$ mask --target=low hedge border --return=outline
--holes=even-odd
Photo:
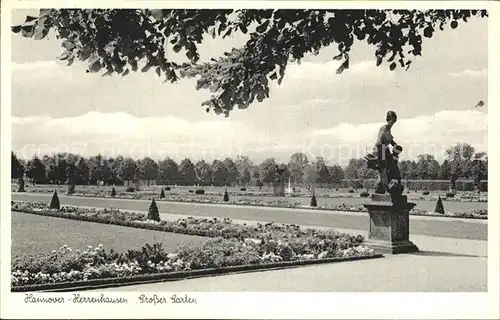
[[[158,201],[163,202],[192,203],[197,203],[211,205],[218,205],[222,204],[227,205],[236,205],[254,207],[264,207],[287,208],[303,210],[324,210],[333,211],[356,212],[368,212],[368,210],[361,205],[355,206],[338,206],[335,208],[320,206],[314,207],[298,204],[287,206],[281,206],[278,204],[258,204],[252,203],[224,202],[223,201],[212,203],[214,202],[190,201],[179,201],[167,199],[158,199]],[[416,216],[437,217],[471,219],[488,220],[487,209],[480,209],[467,212],[459,212],[457,213],[447,212],[443,214],[423,210],[417,209],[410,210],[410,215]],[[54,217],[65,217],[67,216],[62,216],[54,215]],[[28,214],[32,212],[24,212]],[[93,223],[97,221],[89,221]]]
[[[171,281],[182,280],[209,276],[224,275],[248,272],[254,272],[270,270],[274,270],[318,264],[334,263],[372,259],[385,257],[381,254],[368,254],[370,255],[348,257],[344,257],[291,261],[278,262],[263,264],[245,265],[203,269],[141,275],[121,278],[113,278],[95,279],[84,281],[66,282],[50,284],[33,285],[12,287],[10,292],[28,292],[32,291],[61,292],[91,290],[129,285],[133,285]]]
[[[231,202],[209,202],[185,200],[160,199],[159,201],[166,202],[191,203],[195,203],[211,205],[211,204],[220,205],[220,204],[245,206],[254,207],[263,207],[286,208],[304,210],[323,210],[332,211],[355,212],[364,212],[368,213],[368,210],[361,205],[350,205],[352,206],[344,205],[346,206],[340,205],[336,207],[331,207],[319,206],[315,207],[304,205],[299,203],[288,205],[281,205],[282,203],[266,203],[261,204],[251,203],[238,203],[237,201]],[[456,218],[473,219],[487,219],[487,211],[486,209],[480,209],[469,212],[446,212],[444,215],[436,212],[427,211],[416,208],[409,211],[410,215],[420,216]],[[482,212],[486,212],[486,214],[481,214]],[[476,211],[481,212],[476,214]]]
[[[156,197],[160,194],[161,190],[156,190],[140,191],[136,194],[132,194],[128,192],[117,192],[115,196],[111,196],[111,189],[106,191],[96,190],[88,190],[73,193],[71,196],[105,198],[130,199],[140,199],[151,200],[151,198]],[[183,192],[170,192],[166,193],[166,197],[173,196],[177,196],[181,197],[185,195],[189,195],[193,197],[223,197],[224,192],[213,192],[207,191],[203,194],[199,194],[195,195],[195,190],[191,190],[191,193]],[[346,192],[337,194],[332,194],[320,192],[316,193],[316,198],[334,199],[341,198],[359,198],[359,194],[355,194],[353,189],[353,193]],[[249,192],[231,191],[229,195],[234,196],[261,197],[266,198],[274,197],[271,192],[266,193],[247,191]],[[444,194],[442,199],[446,201],[463,202],[486,202],[488,201],[481,198],[481,197],[466,195],[459,197],[445,199]],[[35,189],[29,190],[29,192],[36,193],[52,193],[55,188],[47,188],[45,189]],[[286,198],[292,198],[299,197],[306,198],[311,196],[311,193],[290,194]],[[411,198],[411,200],[429,200],[422,196],[415,198]],[[444,190],[428,190],[432,193],[446,191],[450,189]],[[13,192],[17,192],[17,186],[13,189],[10,190]],[[414,191],[411,191],[410,195],[414,194]],[[410,191],[414,189],[406,189]],[[434,198],[430,200],[438,200]],[[425,189],[420,191],[426,191]]]

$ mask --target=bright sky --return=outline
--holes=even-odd
[[[257,163],[269,157],[285,162],[295,152],[305,152],[310,159],[323,155],[331,164],[346,164],[349,158],[363,156],[365,147],[372,148],[378,128],[383,124],[387,110],[395,110],[399,119],[393,129],[395,140],[404,147],[403,158],[415,158],[422,153],[432,153],[441,161],[445,149],[459,141],[470,143],[479,151],[487,151],[487,67],[487,19],[473,19],[469,23],[438,33],[431,39],[424,39],[423,56],[416,60],[408,71],[389,72],[387,65],[375,66],[374,49],[365,44],[356,43],[351,56],[351,68],[339,76],[334,73],[337,65],[331,58],[337,53],[334,47],[325,48],[318,56],[309,58],[300,65],[289,67],[282,85],[273,86],[270,99],[251,105],[248,109],[232,112],[229,118],[205,112],[200,103],[209,97],[209,91],[195,91],[194,81],[182,80],[175,84],[163,84],[154,72],[131,74],[124,78],[117,76],[103,78],[85,73],[85,65],[66,66],[55,58],[61,53],[60,45],[53,35],[47,40],[24,39],[19,35],[12,35],[12,148],[23,157],[30,158],[35,152],[41,154],[69,151],[89,156],[100,152],[105,155],[121,154],[125,156],[162,158],[221,159],[227,156],[248,155]],[[203,59],[209,59],[246,42],[242,34],[229,39],[208,41],[199,48]],[[21,23],[28,11],[13,11],[13,23]],[[480,99],[486,103],[479,111],[473,107]]]

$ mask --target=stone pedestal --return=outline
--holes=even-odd
[[[25,189],[25,183],[23,178],[19,178],[18,181],[18,192],[26,192]]]
[[[394,202],[389,195],[374,194],[370,202],[363,205],[368,209],[370,218],[369,235],[365,245],[372,247],[377,252],[389,254],[411,253],[419,251],[418,247],[409,240],[409,212],[416,204],[407,202],[406,196],[400,196],[398,201]]]
[[[75,184],[69,183],[68,182],[67,189],[67,194],[70,195],[75,193]]]
[[[280,196],[284,197],[285,195],[285,189],[284,184],[274,184],[273,187],[273,196]]]

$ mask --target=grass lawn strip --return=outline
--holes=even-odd
[[[11,249],[11,254],[13,258],[28,254],[32,255],[37,253],[50,252],[65,245],[74,249],[83,251],[89,246],[96,247],[101,244],[106,248],[121,252],[130,249],[140,249],[144,244],[162,242],[165,250],[174,251],[181,245],[189,243],[202,243],[210,238],[204,237],[132,228],[108,224],[100,224],[69,219],[16,212],[12,212],[11,218],[12,222],[11,235],[12,242]]]
[[[22,291],[24,287],[33,289],[32,285],[42,285],[103,279],[124,278],[165,273],[164,280],[172,272],[189,272],[195,270],[230,268],[239,266],[243,268],[258,269],[265,265],[281,266],[291,264],[316,263],[323,260],[334,261],[345,258],[376,257],[371,249],[362,246],[363,237],[351,235],[330,230],[301,229],[300,226],[268,223],[249,226],[235,224],[229,219],[199,219],[191,218],[157,222],[147,220],[144,213],[125,212],[115,209],[92,210],[87,208],[63,207],[59,210],[49,210],[46,203],[20,203],[12,202],[12,210],[47,216],[67,217],[77,220],[97,222],[168,232],[205,236],[212,238],[206,241],[182,244],[174,252],[164,249],[161,242],[152,245],[146,244],[139,250],[131,249],[120,253],[113,249],[108,250],[101,246],[94,248],[90,247],[82,251],[73,250],[67,245],[61,246],[59,250],[17,257],[12,262],[12,282],[13,290]]]

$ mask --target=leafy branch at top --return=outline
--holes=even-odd
[[[101,72],[105,75],[120,74],[124,76],[133,71],[147,72],[152,69],[166,81],[175,82],[181,77],[198,77],[196,89],[208,89],[211,93],[211,98],[201,104],[208,109],[227,116],[234,107],[245,109],[256,100],[260,102],[270,95],[269,81],[282,82],[289,62],[299,62],[307,53],[317,54],[322,48],[336,44],[339,53],[333,59],[341,61],[337,73],[341,73],[349,68],[349,54],[355,41],[365,41],[374,47],[376,65],[380,66],[386,61],[391,71],[399,67],[409,70],[413,57],[422,55],[422,43],[425,38],[430,38],[438,31],[448,27],[455,29],[460,22],[465,22],[474,17],[488,17],[485,10],[309,10],[243,10],[117,9],[41,9],[38,17],[27,17],[24,24],[12,27],[12,31],[37,40],[45,38],[52,29],[61,43],[64,50],[60,58],[70,65],[76,60],[88,62],[88,72]],[[238,32],[249,34],[249,39],[245,45],[208,62],[201,62],[197,46],[207,36],[226,38]],[[184,52],[189,63],[175,62],[166,55],[170,49],[174,52]]]

